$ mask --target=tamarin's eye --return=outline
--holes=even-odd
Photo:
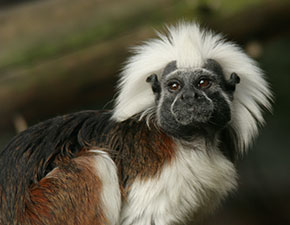
[[[203,78],[199,80],[197,85],[198,87],[203,89],[207,88],[211,86],[211,81],[208,79]]]
[[[172,83],[171,81],[168,85],[168,86],[171,91],[175,91],[179,90],[181,86],[180,85],[178,82],[174,81]]]

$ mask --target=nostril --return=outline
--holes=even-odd
[[[192,93],[183,93],[180,95],[180,99],[185,103],[191,105],[195,104],[196,100],[197,101],[199,102],[204,100],[205,98],[206,97],[202,94],[194,92],[190,92]]]
[[[194,100],[195,94],[189,94],[191,95],[187,94],[182,94],[181,96],[181,100],[186,101],[191,101],[193,98]]]
[[[202,95],[197,93],[196,92],[195,97],[197,100],[202,100],[206,98]]]

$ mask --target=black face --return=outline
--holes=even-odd
[[[174,136],[188,139],[198,130],[207,130],[208,128],[217,130],[224,127],[229,122],[231,118],[230,102],[232,99],[235,86],[239,81],[238,75],[234,74],[229,81],[226,81],[223,74],[222,69],[216,61],[212,60],[208,60],[204,67],[199,69],[176,69],[176,62],[172,62],[165,68],[159,83],[156,75],[152,75],[146,80],[152,84],[152,89],[155,94],[157,103],[157,116],[161,127],[167,132]]]

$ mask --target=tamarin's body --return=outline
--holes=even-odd
[[[165,35],[138,48],[136,56],[132,57],[124,71],[119,85],[120,91],[115,107],[112,111],[85,111],[54,118],[36,125],[16,136],[0,153],[0,224],[99,224],[145,225],[192,224],[196,222],[205,214],[212,211],[237,185],[237,174],[234,164],[237,155],[245,150],[257,132],[257,125],[263,122],[260,105],[270,108],[271,93],[260,71],[248,57],[232,44],[227,44],[218,36],[202,31],[196,24],[181,24],[175,28],[171,28],[168,40]],[[183,44],[188,48],[180,48]]]

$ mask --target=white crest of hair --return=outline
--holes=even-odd
[[[176,158],[162,169],[161,173],[154,177],[149,179],[136,179],[130,188],[127,200],[122,207],[120,220],[122,225],[143,225],[154,224],[158,225],[177,224],[184,224],[188,222],[197,222],[201,217],[215,209],[220,201],[231,191],[236,188],[236,181],[237,175],[233,163],[226,159],[218,149],[209,149],[210,153],[204,151],[204,144],[202,139],[200,145],[197,145],[194,150],[190,147],[185,147],[179,143]]]
[[[160,76],[166,65],[170,62],[176,60],[177,64],[177,68],[184,68],[199,69],[203,66],[207,59],[215,59],[222,67],[227,80],[230,78],[231,73],[235,72],[241,78],[241,82],[237,85],[232,106],[232,119],[231,124],[237,134],[239,148],[242,154],[247,148],[257,134],[259,124],[263,124],[262,107],[271,110],[271,103],[272,95],[268,84],[264,78],[263,72],[258,68],[255,62],[251,59],[234,43],[225,41],[222,36],[201,28],[195,23],[180,22],[177,26],[169,26],[167,35],[158,34],[159,38],[153,39],[140,46],[134,47],[135,53],[128,61],[121,75],[119,86],[119,94],[116,100],[113,116],[113,120],[122,121],[153,106],[154,106],[154,96],[152,92],[151,87],[146,81],[147,77],[154,73]]]
[[[102,184],[101,198],[105,216],[108,221],[110,225],[119,225],[119,217],[121,206],[121,194],[120,192],[118,178],[116,165],[110,157],[107,152],[97,149],[93,149],[89,151],[95,153],[95,160],[96,162],[94,166],[96,167],[96,172],[100,179]]]

